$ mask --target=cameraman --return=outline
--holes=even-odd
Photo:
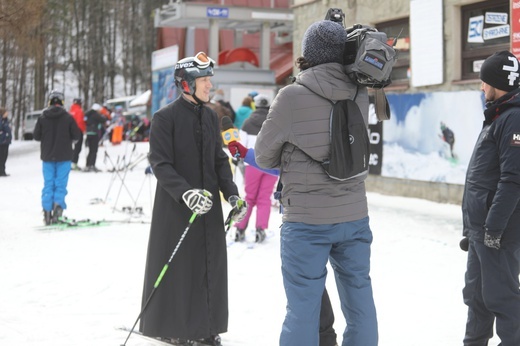
[[[368,95],[365,87],[358,87],[346,74],[343,58],[347,33],[341,24],[330,20],[324,20],[312,24],[304,34],[302,45],[303,56],[296,60],[300,70],[295,83],[280,90],[258,135],[255,147],[256,161],[261,168],[280,168],[283,187],[281,197],[284,213],[281,234],[281,250],[282,272],[287,301],[287,311],[280,338],[280,346],[314,346],[319,344],[319,319],[321,299],[327,274],[326,265],[329,259],[334,270],[342,310],[347,323],[342,345],[376,346],[378,342],[378,329],[370,276],[370,250],[372,234],[369,224],[365,182],[368,173],[362,173],[344,181],[330,179],[317,161],[328,159],[330,150],[329,123],[332,102],[347,99],[355,100],[365,120],[368,116]]]

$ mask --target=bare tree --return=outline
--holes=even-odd
[[[0,104],[7,106],[16,117],[16,134],[22,123],[22,115],[32,109],[40,109],[46,106],[46,96],[51,89],[64,90],[66,98],[82,97],[86,105],[96,102],[100,103],[121,93],[132,94],[148,89],[151,84],[151,55],[155,45],[155,29],[153,25],[153,11],[170,0],[26,0],[22,1],[0,0]]]

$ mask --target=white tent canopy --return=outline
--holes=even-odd
[[[130,107],[144,106],[147,105],[150,99],[151,95],[151,90],[147,90],[147,91],[140,95],[130,102]]]

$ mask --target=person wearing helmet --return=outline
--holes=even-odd
[[[82,108],[82,98],[74,98],[73,103],[70,108],[69,112],[72,116],[76,122],[83,135],[85,134],[86,130],[86,125],[84,117],[84,112]],[[82,170],[78,166],[79,155],[82,149],[83,141],[83,137],[81,140],[77,141],[75,145],[74,144],[72,163],[72,170]]]
[[[75,141],[81,140],[82,136],[81,131],[72,116],[63,108],[64,96],[62,92],[56,91],[52,91],[49,95],[49,107],[44,110],[42,114],[38,119],[34,131],[34,139],[40,142],[41,153],[40,157],[43,162],[43,166],[44,186],[42,192],[41,200],[44,214],[44,221],[47,226],[53,223],[58,223],[63,212],[67,207],[65,200],[67,193],[67,187],[73,153],[72,147]]]
[[[161,282],[161,286],[150,301],[141,319],[140,330],[144,335],[168,340],[180,345],[190,344],[194,341],[200,341],[212,345],[220,345],[220,334],[227,331],[228,319],[227,252],[220,192],[232,206],[231,218],[238,223],[244,216],[248,207],[239,196],[238,189],[234,182],[227,154],[223,150],[223,144],[217,114],[204,104],[209,101],[214,63],[205,53],[201,52],[195,56],[182,59],[175,64],[174,80],[180,95],[176,100],[157,111],[152,118],[149,159],[154,174],[158,181],[153,209],[144,280],[143,307],[154,288],[158,274],[172,252],[172,244],[182,243],[175,255],[174,262]],[[190,217],[196,217],[187,234],[183,236]]]

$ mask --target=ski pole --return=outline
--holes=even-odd
[[[131,329],[125,341],[121,346],[126,346],[126,344],[134,330],[138,322],[142,316],[155,293],[163,278],[174,256],[178,250],[185,237],[191,226],[194,222],[198,214],[193,213],[190,218],[187,226],[181,236],[169,259],[162,269],[158,277],[155,282],[153,289],[146,301],[143,307]]]

